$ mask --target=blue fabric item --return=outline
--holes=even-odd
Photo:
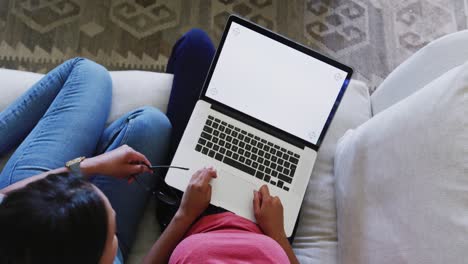
[[[199,29],[192,29],[181,37],[174,46],[167,66],[167,72],[174,74],[173,82],[167,110],[167,115],[173,126],[172,137],[170,147],[169,160],[171,160],[177,148],[195,105],[199,98],[208,71],[215,52],[215,47],[207,34],[203,31]]]

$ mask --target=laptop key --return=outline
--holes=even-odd
[[[232,145],[231,143],[226,143],[225,146],[227,149],[230,149]]]
[[[202,138],[200,138],[198,142],[199,144],[204,145],[206,144],[206,140]]]
[[[276,170],[276,166],[277,166],[275,163],[271,162],[270,167],[272,170]]]
[[[271,159],[273,162],[277,162],[277,160],[278,160],[276,156],[272,156]]]
[[[260,163],[263,163],[264,159],[261,157],[260,157],[256,160]]]
[[[272,156],[268,153],[266,153],[265,156],[266,159],[270,159],[271,157]]]
[[[291,164],[287,161],[285,161],[284,164],[285,167],[288,168],[289,168]]]
[[[213,135],[215,136],[219,136],[219,134],[220,134],[218,130],[214,130],[216,131],[213,131]]]
[[[245,149],[246,147],[246,150],[251,151],[252,147],[251,145],[246,145]]]
[[[230,134],[234,137],[237,137],[238,133],[239,132],[234,131]]]
[[[206,125],[211,126],[212,125],[212,121],[208,120],[206,121]]]
[[[265,160],[264,163],[264,165],[268,167],[269,165],[270,167],[270,161],[269,160]]]
[[[219,139],[218,138],[214,138],[212,139],[213,143],[218,144]]]
[[[269,152],[273,155],[275,155],[276,151],[274,148],[270,148],[270,151]]]
[[[257,154],[258,153],[258,149],[254,147],[252,150],[252,153]]]
[[[218,129],[219,125],[220,124],[214,123],[212,126],[213,128]]]
[[[295,153],[294,156],[295,158],[299,159],[300,157],[301,156]]]
[[[264,175],[262,172],[258,171],[257,171],[255,175],[257,178],[262,179],[263,179]]]
[[[239,145],[239,147],[244,148],[245,147],[245,143],[244,142],[240,142]]]
[[[284,163],[285,162],[281,159],[278,159],[278,163],[279,165],[283,165]]]
[[[258,142],[257,147],[260,149],[262,149],[264,145],[265,144],[259,143]]]
[[[271,174],[271,169],[267,167],[265,170],[266,175],[267,174]]]
[[[278,187],[281,188],[282,188],[284,183],[282,181],[278,181],[277,184]]]
[[[289,188],[285,186],[282,188],[286,191],[289,191]]]
[[[213,148],[214,151],[219,151],[219,147],[220,149],[219,145],[214,145]]]
[[[251,133],[248,133],[247,135],[252,138],[255,136]]]
[[[245,137],[244,140],[248,145],[251,141],[252,140],[248,137]]]
[[[283,159],[285,160],[289,160],[289,154],[288,156],[285,152],[283,155]]]
[[[238,160],[239,156],[237,153],[234,153],[232,157],[234,160]]]
[[[208,140],[211,140],[212,136],[205,132],[202,132],[201,137]]]
[[[291,168],[290,176],[293,177],[295,173],[296,169],[296,166],[292,165]]]
[[[263,150],[259,150],[258,155],[263,157],[265,153]]]
[[[225,134],[230,135],[232,130],[228,128],[228,129],[225,130]]]
[[[234,138],[232,142],[234,145],[238,145],[239,144],[239,140],[236,138]]]
[[[226,149],[221,147],[220,150],[221,155],[222,154],[225,154],[226,153]]]
[[[245,155],[246,158],[250,158],[251,154],[250,152],[246,152]]]
[[[198,153],[199,152],[202,150],[202,145],[198,144],[197,144],[195,149]]]
[[[208,154],[209,157],[214,157],[215,155],[215,151],[211,150]]]
[[[265,175],[263,179],[265,181],[268,183],[269,182],[271,177],[269,175]]]
[[[221,161],[222,161],[223,157],[223,155],[219,153],[218,153],[215,155],[215,159]]]
[[[224,121],[223,121],[220,123],[224,126],[227,126],[227,123]]]
[[[224,127],[226,126],[220,126],[219,129],[219,131],[224,132],[226,128]]]
[[[251,175],[255,175],[255,170],[252,168],[236,161],[228,157],[224,157],[223,162],[226,164],[236,168],[246,173]]]
[[[213,147],[213,143],[212,142],[208,142],[207,145],[208,148],[212,148]]]
[[[222,121],[220,119],[216,118],[213,120],[217,123],[220,123]]]
[[[265,166],[264,165],[260,165],[258,169],[259,170],[263,172],[265,170]]]
[[[239,148],[238,152],[240,155],[244,155],[244,149]]]
[[[209,114],[208,119],[213,120],[214,118],[214,117],[210,115]]]
[[[270,150],[270,147],[267,145],[264,145],[263,149],[266,153],[267,152]]]
[[[249,167],[250,166],[252,165],[252,160],[248,159],[247,158],[246,163]]]
[[[205,147],[202,149],[202,153],[206,155],[207,154],[209,149]]]
[[[241,156],[240,156],[239,160],[241,163],[245,163],[245,157]]]
[[[278,172],[276,171],[272,171],[272,174],[271,175],[276,178],[278,176]]]
[[[270,182],[271,185],[275,186],[276,184],[276,182],[272,180]]]
[[[240,134],[239,133],[238,138],[239,140],[243,140],[244,139],[244,135]]]
[[[289,161],[293,164],[297,165],[299,160],[292,156],[290,156]]]
[[[291,183],[292,181],[292,179],[281,173],[278,175],[278,177],[279,179],[284,181],[288,183]]]
[[[237,146],[233,145],[231,149],[234,151],[232,152],[237,152],[238,148]]]
[[[228,142],[232,142],[232,137],[231,136],[227,136],[226,141]]]
[[[257,169],[259,164],[257,162],[253,162],[252,167],[256,169]]]
[[[220,140],[219,143],[219,144],[222,148],[225,144],[225,141],[224,140]]]
[[[203,131],[207,132],[208,133],[212,133],[213,131],[214,130],[210,127],[206,126],[204,126]]]
[[[232,157],[233,152],[229,150],[226,152],[226,156],[228,157]]]
[[[223,139],[227,138],[226,137],[226,134],[220,134],[220,138]]]

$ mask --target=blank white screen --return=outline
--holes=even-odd
[[[314,144],[316,144],[346,77],[347,73],[344,71],[260,34],[243,26],[233,22],[227,36],[206,92],[206,96],[285,131]]]

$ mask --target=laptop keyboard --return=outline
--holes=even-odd
[[[219,119],[209,115],[195,149],[196,151],[227,164],[268,183],[284,190],[289,191],[296,170],[300,155],[277,145]]]

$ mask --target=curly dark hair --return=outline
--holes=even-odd
[[[98,263],[103,253],[107,237],[108,217],[104,201],[95,190],[91,183],[79,178],[66,174],[51,174],[42,179],[29,184],[23,188],[10,192],[0,205],[0,263],[88,263]]]

